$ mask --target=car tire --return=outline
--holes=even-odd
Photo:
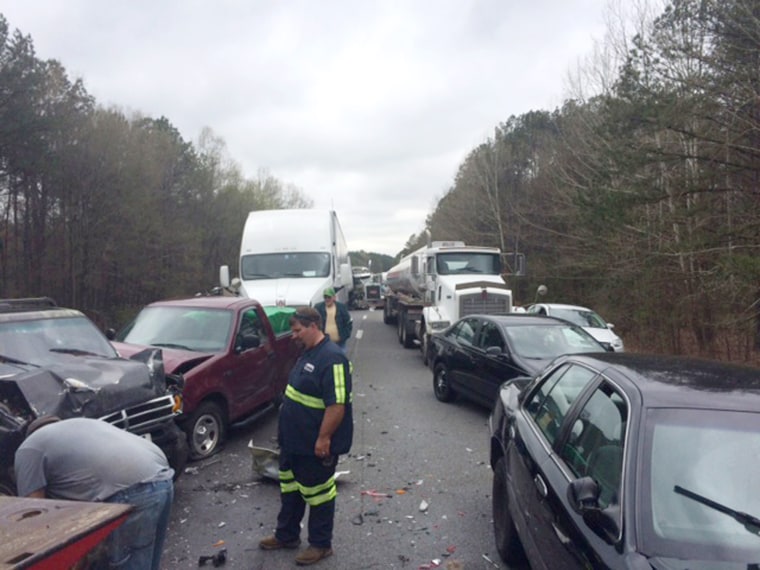
[[[524,554],[515,525],[509,510],[508,497],[506,486],[506,461],[502,456],[497,462],[494,468],[492,495],[492,514],[496,547],[502,560],[509,565],[524,560]]]
[[[174,442],[171,447],[167,450],[166,455],[168,461],[174,472],[173,480],[176,481],[184,471],[189,458],[189,448],[187,439],[185,433],[176,425],[172,425],[171,431],[174,432],[175,438]]]
[[[456,397],[456,392],[451,387],[448,376],[448,369],[444,364],[440,363],[434,367],[433,382],[434,394],[437,399],[442,402],[452,402]]]
[[[220,450],[226,435],[226,417],[220,405],[212,401],[205,401],[200,404],[187,421],[184,426],[189,446],[189,455],[192,460],[198,460],[208,458]]]

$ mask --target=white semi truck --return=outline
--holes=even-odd
[[[414,347],[418,342],[426,362],[430,335],[444,329],[460,318],[469,314],[509,314],[512,309],[512,293],[501,276],[501,254],[498,248],[467,246],[461,241],[434,241],[402,258],[398,264],[390,269],[386,276],[387,291],[384,308],[384,323],[397,325],[399,342],[406,348]]]
[[[349,295],[353,288],[353,277],[347,244],[334,210],[292,209],[254,211],[249,213],[245,224],[241,241],[239,265],[239,294],[256,299],[264,306],[288,306],[311,305],[323,300],[323,291],[330,286],[336,290],[338,301],[349,303]],[[219,273],[222,287],[229,287],[229,269],[223,265]]]

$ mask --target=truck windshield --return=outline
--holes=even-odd
[[[303,278],[326,277],[330,276],[330,254],[322,252],[293,252],[285,253],[256,254],[243,256],[241,262],[241,279],[246,280],[289,278]]]
[[[61,361],[59,357],[54,354],[63,352],[78,355],[96,355],[114,359],[117,355],[111,345],[93,323],[84,317],[67,317],[65,318],[44,318],[26,321],[6,322],[0,324],[0,351],[4,356],[40,366]]]
[[[225,310],[175,306],[171,307],[155,306],[144,308],[133,322],[117,335],[117,340],[129,343],[202,352],[222,352],[229,342],[234,315],[231,311]]]
[[[441,253],[437,255],[436,264],[436,270],[439,275],[470,274],[481,274],[496,275],[500,274],[501,270],[500,258],[498,253],[458,252],[453,252],[449,253]]]

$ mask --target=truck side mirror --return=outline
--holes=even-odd
[[[229,266],[225,265],[221,265],[219,269],[219,282],[221,287],[225,288],[229,287],[230,283],[229,270]]]
[[[242,332],[237,335],[236,351],[241,352],[249,349],[258,347],[261,345],[261,341],[260,337],[256,334],[251,332]]]

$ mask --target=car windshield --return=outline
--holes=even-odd
[[[573,323],[579,326],[593,328],[607,328],[606,322],[596,313],[594,311],[582,309],[560,308],[553,308],[551,312],[552,316],[558,317]]]
[[[760,528],[731,516],[730,511],[740,511],[749,515],[749,519],[760,517],[760,495],[757,491],[756,475],[760,470],[760,413],[733,412],[720,410],[685,410],[660,409],[650,411],[647,418],[646,439],[649,452],[646,464],[640,524],[644,530],[644,549],[648,554],[685,559],[747,561],[757,562],[760,549]]]
[[[512,351],[520,357],[535,359],[552,359],[560,355],[567,354],[593,352],[603,352],[604,348],[582,329],[574,326],[552,325],[526,325],[514,326],[504,325],[503,329],[507,337]]]
[[[241,279],[248,280],[290,278],[305,278],[326,277],[330,276],[330,254],[322,252],[292,252],[288,253],[255,254],[243,256],[241,262]]]
[[[64,318],[48,318],[0,323],[0,354],[25,363],[46,366],[60,361],[60,353],[66,353],[78,356],[94,355],[115,359],[118,355],[105,337],[87,317],[66,317]]]
[[[227,347],[231,332],[233,315],[232,311],[221,309],[210,309],[191,307],[170,307],[157,306],[145,308],[140,312],[135,321],[117,335],[117,340],[129,343],[202,352],[221,352]]]

